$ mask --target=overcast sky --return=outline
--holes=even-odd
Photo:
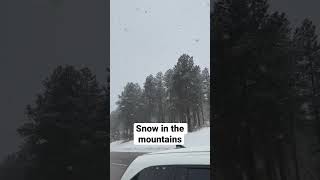
[[[116,108],[115,102],[117,101],[119,95],[127,82],[137,82],[142,86],[147,75],[151,74],[155,74],[160,71],[164,72],[175,65],[179,56],[185,53],[194,57],[194,62],[202,68],[210,66],[210,28],[209,19],[210,5],[209,0],[111,0],[111,43],[111,60],[110,64],[111,66],[111,111]]]
[[[320,32],[320,15],[319,11],[320,1],[318,0],[270,0],[271,4],[271,8],[272,10],[276,10],[281,12],[285,12],[290,20],[291,24],[294,25],[301,24],[301,21],[305,18],[310,18],[317,26],[317,31]]]

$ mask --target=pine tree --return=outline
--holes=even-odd
[[[146,79],[144,85],[144,94],[147,116],[148,122],[155,121],[154,119],[156,119],[157,98],[156,80],[153,76],[154,75],[149,75]]]
[[[298,96],[300,100],[301,107],[306,107],[302,109],[303,115],[307,119],[311,118],[315,123],[320,121],[319,116],[319,92],[319,69],[320,65],[318,52],[320,47],[317,40],[316,30],[315,27],[311,21],[307,19],[302,22],[302,25],[296,29],[293,39],[293,44],[295,51],[295,56],[296,74],[295,78],[296,82],[295,86]],[[308,124],[307,122],[303,124]]]
[[[59,66],[53,72],[43,83],[44,91],[38,95],[34,104],[28,105],[26,109],[28,120],[18,131],[25,139],[25,143],[23,147],[27,147],[26,152],[32,158],[30,161],[32,165],[28,173],[30,179],[86,179],[91,178],[100,179],[106,177],[105,169],[107,165],[106,160],[106,141],[107,119],[106,104],[107,100],[102,88],[88,68],[77,69],[72,66]],[[90,168],[86,164],[91,164]]]
[[[212,17],[213,24],[212,28],[215,66],[214,67],[214,94],[213,98],[215,119],[213,127],[217,168],[217,174],[226,179],[258,179],[263,178],[274,179],[278,176],[286,180],[286,160],[282,158],[285,153],[284,144],[288,139],[287,135],[289,115],[295,109],[286,99],[291,99],[292,93],[290,86],[291,65],[289,56],[290,34],[289,23],[284,14],[274,13],[269,15],[267,1],[263,0],[254,1],[246,0],[231,1],[216,1]],[[261,164],[258,170],[257,161]]]
[[[294,54],[295,71],[294,82],[297,99],[299,110],[296,114],[297,118],[296,126],[295,130],[303,134],[305,141],[309,141],[316,135],[320,140],[319,129],[320,120],[319,117],[319,104],[320,100],[319,97],[320,81],[319,71],[320,67],[319,54],[319,48],[318,37],[316,33],[316,28],[314,24],[309,19],[305,19],[300,26],[296,28],[295,32],[293,36],[293,50],[294,48],[293,56]],[[297,152],[300,157],[311,158],[308,154],[301,154],[301,152]],[[314,150],[314,146],[309,145],[309,147],[303,147],[303,149],[310,149]],[[301,164],[300,167],[304,168],[305,165]],[[314,152],[317,152],[318,147]],[[297,142],[297,148],[299,145]]]
[[[194,124],[195,119],[197,116],[195,112],[199,112],[201,105],[201,95],[202,90],[201,81],[201,71],[199,66],[194,65],[193,57],[189,57],[191,56],[184,54],[180,56],[177,63],[173,69],[172,77],[171,82],[172,80],[172,88],[171,93],[172,101],[176,109],[179,114],[179,121],[184,123],[188,123],[189,132],[193,130]]]
[[[203,100],[205,103],[210,104],[210,76],[208,68],[204,68],[201,73],[202,84]]]
[[[177,111],[174,105],[174,95],[172,83],[173,70],[171,69],[170,69],[166,71],[164,76],[165,94],[165,111],[167,115],[168,119],[168,121],[173,123],[176,122],[176,117]]]
[[[121,125],[120,127],[121,121],[120,117],[119,119],[119,113],[120,115],[119,109],[117,109],[113,111],[110,114],[110,142],[112,142],[116,140],[118,140],[122,137],[120,137],[120,133]]]
[[[201,73],[202,87],[202,106],[205,111],[205,115],[204,113],[205,119],[209,120],[210,118],[210,76],[208,68],[204,68]]]
[[[165,122],[165,111],[164,113],[165,106],[164,108],[165,94],[164,79],[162,72],[158,72],[155,79],[156,93],[156,98],[157,116],[158,122]]]
[[[118,100],[117,104],[119,107],[119,111],[120,115],[119,115],[122,121],[122,125],[123,125],[125,129],[124,134],[125,138],[132,138],[133,136],[133,123],[140,122],[141,122],[141,106],[142,90],[139,85],[140,84],[130,82],[125,86],[124,90],[119,97],[119,102]]]

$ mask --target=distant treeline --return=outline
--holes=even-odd
[[[191,131],[202,126],[208,126],[210,113],[209,111],[210,105],[210,74],[207,68],[201,69],[199,66],[194,64],[193,57],[183,54],[178,60],[176,65],[171,69],[167,70],[164,74],[162,72],[158,72],[155,76],[149,75],[146,79],[142,88],[141,88],[139,84],[131,82],[127,83],[117,101],[117,109],[111,113],[110,117],[111,125],[111,140],[126,139],[131,139],[133,135],[133,123],[144,122],[165,122],[188,123],[189,131]]]

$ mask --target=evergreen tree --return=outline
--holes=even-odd
[[[133,136],[133,123],[140,122],[141,122],[140,116],[142,91],[139,85],[139,84],[130,82],[132,83],[127,83],[127,84],[124,89],[124,90],[119,97],[119,101],[117,103],[119,107],[120,118],[122,119],[122,123],[125,129],[124,134],[125,138],[132,138]]]
[[[157,99],[156,95],[157,97],[156,83],[156,79],[152,76],[154,75],[149,75],[146,79],[144,85],[144,90],[145,106],[147,114],[147,119],[150,123],[150,121],[156,121],[153,119],[156,119],[156,111],[157,103],[156,105]]]
[[[318,43],[318,38],[316,34],[316,29],[311,20],[305,19],[300,27],[297,28],[294,34],[293,41],[293,45],[295,50],[294,54],[296,70],[295,73],[295,88],[299,101],[302,113],[301,116],[304,120],[302,125],[310,124],[307,119],[311,119],[314,123],[310,122],[314,124],[320,121],[319,116],[319,84],[319,69],[320,65],[319,56],[318,52],[320,47]]]
[[[32,164],[28,172],[28,179],[92,179],[102,179],[108,176],[105,170],[107,166],[106,147],[106,131],[107,127],[106,96],[103,90],[97,81],[95,76],[87,68],[77,69],[72,66],[59,66],[53,72],[43,83],[44,89],[43,93],[38,95],[34,104],[27,106],[26,110],[28,121],[17,130],[25,139],[24,149],[26,154],[31,158],[30,163]]]
[[[119,109],[115,109],[117,110],[111,112],[110,115],[110,142],[112,142],[116,140],[118,140],[122,137],[120,137],[121,124],[121,119],[119,118],[120,114]]]
[[[204,68],[201,73],[202,93],[202,108],[205,111],[203,115],[204,117],[207,121],[210,120],[210,76],[208,68]]]
[[[165,106],[164,108],[165,94],[164,79],[162,72],[158,72],[155,79],[156,93],[155,92],[156,98],[157,116],[158,122],[165,122],[165,111],[164,113]]]
[[[173,71],[174,70],[170,69],[166,71],[164,76],[165,94],[166,98],[165,99],[165,111],[167,115],[169,123],[170,122],[177,122],[176,119],[177,110],[176,109],[174,105],[174,96],[172,82]]]
[[[287,174],[285,154],[290,152],[285,151],[285,145],[288,141],[288,122],[290,118],[290,113],[294,112],[294,104],[292,100],[293,93],[290,84],[291,71],[292,67],[289,56],[290,38],[290,32],[289,23],[284,14],[275,13],[268,14],[268,2],[264,0],[252,1],[248,0],[228,1],[221,0],[216,2],[212,17],[213,24],[212,28],[213,36],[212,43],[214,48],[214,84],[214,112],[215,116],[214,123],[214,138],[217,169],[216,178],[231,179],[258,179],[262,178],[275,179],[286,179]],[[258,169],[256,162],[261,162]]]
[[[201,77],[200,70],[199,66],[195,66],[193,61],[193,57],[188,56],[190,55],[183,54],[179,59],[173,70],[172,79],[172,97],[175,108],[179,114],[179,121],[181,122],[188,123],[189,132],[193,127],[193,122],[191,117],[193,113],[193,111],[199,112],[201,105]],[[195,117],[197,115],[193,115]]]
[[[203,102],[208,103],[206,104],[210,104],[210,76],[208,68],[204,68],[201,73],[202,85],[203,98]]]

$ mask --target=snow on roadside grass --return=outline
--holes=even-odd
[[[153,152],[171,149],[176,147],[172,145],[135,145],[134,146],[133,141],[123,142],[123,140],[119,140],[121,141],[117,141],[110,143],[110,151],[113,152]],[[210,127],[206,127],[199,130],[185,135],[185,142],[184,146],[188,147],[203,146],[210,146]]]
[[[190,133],[186,134],[185,137],[185,142],[184,146],[188,147],[205,146],[210,146],[210,127],[207,127],[200,129],[197,131]]]

